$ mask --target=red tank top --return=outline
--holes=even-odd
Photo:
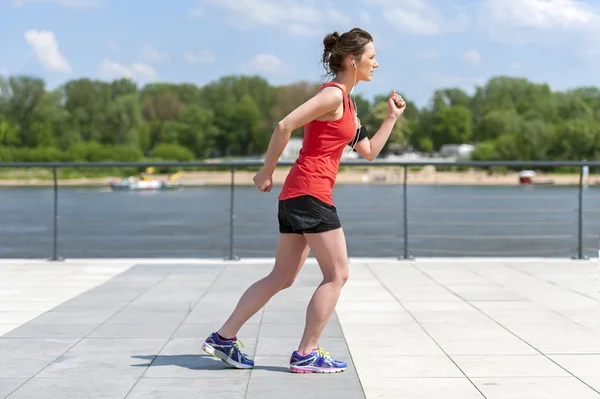
[[[344,149],[355,137],[356,132],[355,111],[348,96],[342,87],[335,83],[330,82],[322,85],[319,91],[328,86],[338,87],[343,93],[343,114],[341,118],[333,121],[323,121],[313,120],[304,126],[304,136],[301,150],[285,181],[278,199],[283,200],[304,195],[311,195],[333,206],[332,193]]]

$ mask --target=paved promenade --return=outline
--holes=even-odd
[[[76,399],[299,398],[522,399],[600,399],[600,353],[599,260],[545,259],[454,259],[399,261],[390,259],[352,259],[349,279],[320,345],[350,365],[346,372],[333,375],[297,375],[289,372],[288,359],[298,344],[303,327],[306,305],[321,277],[317,263],[311,258],[292,287],[280,293],[240,331],[239,337],[256,364],[254,370],[235,370],[201,351],[202,340],[222,323],[246,287],[271,269],[272,259],[232,261],[190,259],[68,260],[64,262],[0,260],[0,399]]]

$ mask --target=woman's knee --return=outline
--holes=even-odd
[[[326,268],[327,272],[323,274],[326,282],[331,282],[341,286],[345,285],[349,277],[349,269],[347,260],[342,260],[337,262],[332,267]]]
[[[278,291],[286,289],[291,287],[295,280],[295,275],[284,274],[275,272],[273,272],[267,277],[270,279],[271,283]]]

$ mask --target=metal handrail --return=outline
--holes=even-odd
[[[158,161],[128,162],[8,162],[0,162],[0,167],[21,168],[41,167],[45,168],[84,167],[141,167],[145,166],[164,167],[194,167],[219,168],[242,167],[259,167],[263,166],[263,160],[234,160],[213,162],[199,161]],[[378,159],[373,161],[359,160],[342,160],[339,166],[401,166],[405,167],[426,166],[451,166],[490,167],[494,166],[517,167],[581,167],[585,166],[594,167],[600,167],[600,161],[446,161],[442,160],[396,161],[389,161]],[[277,166],[292,166],[295,161],[283,160],[278,162]]]
[[[157,167],[198,168],[231,170],[229,229],[229,253],[227,259],[231,260],[239,259],[234,252],[234,245],[235,213],[234,209],[235,173],[236,168],[259,167],[263,166],[263,160],[256,160],[239,160],[216,162],[195,161],[189,162],[166,161],[158,162],[154,161],[134,162],[0,162],[0,168],[51,168],[54,186],[53,252],[51,260],[58,260],[62,259],[58,254],[58,187],[57,170],[61,168],[104,168],[127,167],[145,167],[150,166]],[[407,193],[408,169],[412,167],[431,166],[462,167],[491,167],[498,166],[512,168],[538,168],[579,167],[579,173],[577,219],[578,224],[577,231],[578,244],[576,259],[584,259],[583,252],[583,166],[594,167],[600,167],[600,161],[442,161],[438,160],[402,161],[394,161],[376,160],[371,162],[364,160],[342,160],[341,166],[364,166],[403,167],[403,193],[402,198],[403,204],[403,231],[404,249],[400,259],[411,259],[408,243],[408,198]],[[280,161],[277,166],[292,166],[294,161]]]

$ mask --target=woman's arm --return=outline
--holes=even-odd
[[[385,145],[390,136],[397,119],[394,115],[388,115],[374,136],[370,139],[367,137],[359,141],[354,148],[361,156],[369,161],[375,160]]]
[[[407,105],[400,95],[393,91],[388,101],[389,112],[379,129],[371,139],[365,138],[359,141],[354,148],[362,157],[370,161],[375,160],[385,145],[389,138],[397,120],[404,111]]]
[[[278,161],[294,130],[305,125],[311,121],[321,117],[329,113],[335,112],[343,102],[343,95],[340,89],[330,87],[325,89],[298,107],[278,123],[270,140],[262,169],[258,172],[254,178],[255,185],[262,191],[270,191],[272,184],[272,177]]]

